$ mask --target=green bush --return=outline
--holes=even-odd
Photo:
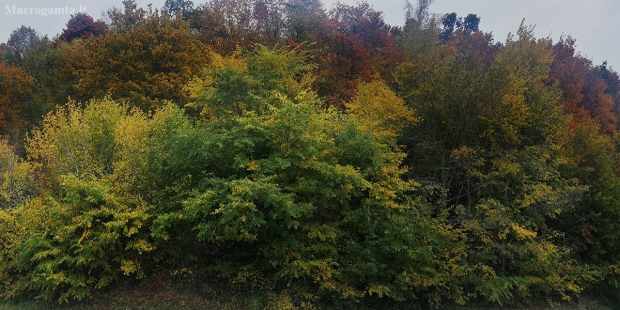
[[[47,300],[57,299],[66,302],[70,299],[83,299],[91,294],[92,290],[107,286],[122,275],[142,276],[141,259],[143,254],[153,249],[148,239],[145,225],[149,218],[148,207],[138,200],[127,199],[112,192],[110,185],[101,180],[82,180],[70,175],[62,178],[60,185],[62,193],[58,198],[48,196],[36,198],[16,208],[2,212],[2,273],[5,281],[3,296],[12,297],[20,293],[31,292]]]

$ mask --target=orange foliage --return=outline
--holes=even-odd
[[[575,53],[575,40],[569,37],[561,40],[554,45],[549,47],[554,51],[554,60],[551,65],[549,77],[549,82],[557,85],[562,91],[562,103],[564,111],[572,115],[571,128],[575,128],[581,124],[588,124],[597,123],[601,133],[612,133],[617,131],[617,119],[613,112],[614,108],[613,97],[605,93],[608,84],[600,77],[598,69],[593,67],[590,60],[580,55]]]
[[[26,121],[22,118],[21,113],[25,106],[31,103],[33,92],[33,79],[20,67],[9,65],[4,62],[0,62],[0,134],[8,136],[9,142],[14,143],[20,138],[26,125]]]
[[[110,30],[104,35],[83,41],[79,40],[64,44],[60,47],[77,82],[74,86],[76,100],[85,100],[109,95],[114,99],[128,99],[144,110],[150,110],[159,106],[162,100],[170,100],[182,105],[188,102],[182,87],[207,64],[207,48],[198,41],[185,22],[174,19],[166,14],[151,13],[135,26]]]

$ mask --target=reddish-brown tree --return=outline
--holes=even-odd
[[[592,66],[591,61],[575,52],[575,40],[570,37],[562,39],[550,47],[554,53],[554,57],[549,75],[549,82],[558,86],[562,92],[562,104],[565,111],[573,116],[571,128],[575,128],[579,124],[589,124],[598,123],[601,133],[614,133],[617,129],[617,119],[614,113],[614,101],[612,96],[606,92],[608,86],[605,80],[600,76],[600,68]]]
[[[20,67],[6,64],[5,62],[0,62],[0,134],[8,138],[8,142],[14,145],[19,144],[25,133],[25,127],[27,123],[23,118],[21,113],[31,102],[33,94],[33,79]]]
[[[257,42],[257,33],[253,17],[253,10],[254,6],[252,0],[212,0],[209,3],[198,9],[198,13],[193,24],[199,26],[199,37],[200,41],[214,47],[215,51],[224,54],[231,54],[238,46],[242,47]]]
[[[384,22],[382,13],[374,10],[366,3],[350,6],[339,3],[330,13],[330,19],[323,22],[314,35],[314,39],[321,48],[316,57],[319,64],[315,86],[319,95],[325,98],[326,104],[340,106],[354,97],[359,81],[368,82],[376,78],[390,79],[392,72],[397,65],[405,59],[404,52],[397,46],[396,41],[390,34],[390,26]]]
[[[70,20],[67,22],[66,27],[63,31],[58,38],[58,41],[66,42],[70,42],[74,40],[79,38],[83,39],[87,39],[94,36],[98,36],[104,34],[107,29],[107,27],[103,21],[94,21],[92,17],[85,13],[79,13],[71,16]]]

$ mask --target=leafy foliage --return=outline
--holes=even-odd
[[[3,141],[0,145],[0,206],[3,210],[15,207],[27,200],[30,196],[35,194],[35,187],[34,168],[31,163],[24,161],[15,154],[13,149],[8,145],[7,141]]]
[[[92,289],[105,287],[121,275],[135,274],[141,277],[140,254],[153,250],[142,227],[148,218],[146,213],[147,207],[138,201],[125,200],[111,192],[109,183],[99,180],[85,181],[69,175],[62,178],[60,189],[62,193],[59,197],[43,197],[31,200],[21,206],[2,213],[2,240],[3,275],[10,274],[11,285],[5,286],[3,294],[6,298],[13,296],[21,291],[33,291],[40,297],[47,299],[57,298],[60,302],[72,299],[84,299],[90,295]]]
[[[33,90],[33,82],[32,77],[19,66],[10,65],[4,62],[0,62],[0,131],[14,145],[20,142],[23,137],[26,125],[26,120],[23,113],[28,109],[32,102]]]
[[[559,231],[549,227],[559,214],[572,212],[586,188],[560,172],[566,160],[561,150],[566,137],[566,119],[559,108],[557,91],[544,84],[552,58],[545,41],[534,41],[531,29],[522,25],[517,33],[518,39],[508,38],[504,48],[497,52],[493,46],[472,45],[482,38],[478,33],[464,38],[470,45],[459,43],[446,53],[439,63],[424,67],[427,71],[418,73],[407,70],[411,65],[405,64],[399,72],[403,96],[418,113],[421,121],[410,129],[411,136],[404,135],[403,139],[409,146],[413,169],[411,178],[427,177],[429,182],[436,182],[447,190],[438,202],[446,208],[456,208],[455,222],[467,232],[467,264],[476,276],[471,280],[475,291],[488,300],[498,302],[518,296],[524,297],[545,287],[549,294],[556,294],[566,299],[582,290],[581,273],[589,273],[588,268],[582,269],[570,261],[570,251],[565,248]]]
[[[126,0],[121,8],[109,9],[106,20],[96,22],[84,13],[71,16],[63,33],[54,42],[29,27],[18,28],[0,48],[0,246],[0,295],[6,299],[26,295],[64,302],[89,298],[95,291],[129,277],[142,278],[164,271],[200,274],[239,289],[261,290],[267,308],[345,308],[402,303],[408,306],[437,308],[449,303],[506,303],[538,297],[564,301],[594,290],[617,298],[620,277],[619,188],[620,165],[617,117],[620,105],[620,78],[607,63],[597,66],[575,51],[575,40],[565,36],[557,42],[533,37],[533,28],[522,25],[502,43],[495,43],[492,34],[481,31],[479,16],[430,15],[430,0],[419,0],[415,8],[407,2],[403,27],[386,25],[381,12],[362,2],[353,6],[338,4],[327,14],[318,0],[212,0],[195,8],[190,0],[168,0],[162,10],[139,8],[134,0]]]
[[[142,177],[154,176],[145,160],[167,146],[160,140],[163,135],[168,139],[167,126],[180,127],[187,123],[179,109],[169,106],[154,114],[151,119],[137,110],[128,113],[127,108],[108,100],[90,102],[86,108],[70,104],[47,116],[41,129],[35,131],[27,146],[30,156],[37,165],[35,174],[40,176],[40,195],[6,211],[5,262],[6,273],[11,274],[8,297],[24,291],[33,291],[46,299],[56,298],[60,301],[86,298],[95,289],[99,289],[124,276],[134,275],[139,278],[144,276],[143,262],[151,262],[152,258],[146,255],[157,246],[150,234],[153,217],[163,211],[147,203],[157,188],[144,191],[149,185]],[[14,160],[14,164],[20,169],[32,176],[33,168]],[[152,160],[157,169],[162,170],[157,161]],[[33,217],[28,221],[19,220],[23,217]],[[22,201],[29,192],[22,192]],[[143,140],[149,136],[151,141]]]
[[[212,53],[212,62],[210,66],[190,82],[186,88],[194,101],[190,106],[201,110],[203,115],[209,117],[214,115],[221,116],[238,116],[248,111],[252,111],[260,115],[267,113],[282,104],[282,97],[297,102],[305,99],[310,91],[309,86],[313,79],[309,74],[312,66],[303,62],[304,53],[296,50],[287,51],[283,48],[270,49],[261,45],[257,45],[244,51],[239,50],[230,56],[224,57]]]
[[[132,100],[133,104],[148,112],[162,106],[162,100],[174,100],[183,105],[186,101],[182,87],[206,62],[206,48],[202,46],[183,21],[175,19],[165,13],[149,12],[128,12],[115,17],[115,22],[120,24],[103,35],[84,41],[74,41],[68,44],[61,44],[61,50],[76,81],[74,88],[75,99],[84,100],[109,95],[114,99]]]
[[[323,48],[315,54],[319,65],[315,89],[328,105],[332,105],[340,108],[354,96],[359,82],[369,82],[378,77],[389,79],[392,71],[398,63],[404,60],[404,53],[396,44],[395,38],[389,34],[390,27],[384,22],[382,13],[374,10],[366,3],[361,3],[356,6],[350,6],[339,3],[330,13],[330,19],[325,21],[315,33],[314,39]]]
[[[297,96],[295,101],[271,88],[270,96],[255,96],[255,100],[266,102],[281,101],[265,110],[261,105],[245,105],[245,109],[216,117],[208,124],[210,161],[217,162],[218,169],[202,181],[193,196],[184,203],[183,217],[196,223],[197,237],[226,251],[215,260],[213,268],[228,279],[244,279],[243,273],[252,270],[274,278],[277,283],[314,283],[320,293],[353,299],[375,294],[400,300],[415,297],[415,290],[436,290],[435,298],[452,294],[440,289],[449,279],[441,275],[459,271],[452,263],[460,254],[459,235],[441,222],[430,218],[424,203],[407,199],[403,194],[417,187],[415,183],[402,181],[399,176],[402,171],[399,164],[403,154],[392,150],[396,147],[368,130],[376,124],[360,113],[360,118],[344,116],[332,110],[322,111],[314,95]],[[221,71],[238,69],[239,62],[228,62]],[[394,259],[411,262],[406,264],[392,264]],[[219,104],[216,100],[206,102],[207,106]],[[209,85],[223,85],[210,80]],[[283,87],[287,93],[295,88]],[[309,94],[307,89],[299,94]]]
[[[106,25],[101,21],[94,21],[92,17],[85,13],[78,13],[71,16],[70,20],[67,22],[66,27],[63,31],[58,38],[59,41],[70,42],[76,39],[87,39],[94,36],[98,36],[104,34],[107,29]]]

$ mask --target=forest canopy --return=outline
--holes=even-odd
[[[186,0],[167,0],[163,9],[139,8],[134,0],[124,0],[122,8],[110,8],[102,21],[81,13],[71,16],[63,32],[51,39],[24,25],[0,46],[0,296],[7,300],[30,296],[60,303],[91,298],[95,292],[130,279],[146,280],[163,271],[189,270],[228,287],[273,292],[290,308],[340,307],[381,302],[435,308],[454,304],[507,303],[542,298],[553,302],[570,301],[587,293],[619,299],[620,263],[620,77],[606,62],[598,66],[575,50],[576,39],[566,35],[557,41],[534,37],[534,28],[523,23],[502,42],[484,30],[484,16],[428,13],[428,0],[407,7],[405,25],[388,25],[380,12],[364,2],[351,6],[340,3],[327,12],[319,0],[211,0],[198,5]]]

